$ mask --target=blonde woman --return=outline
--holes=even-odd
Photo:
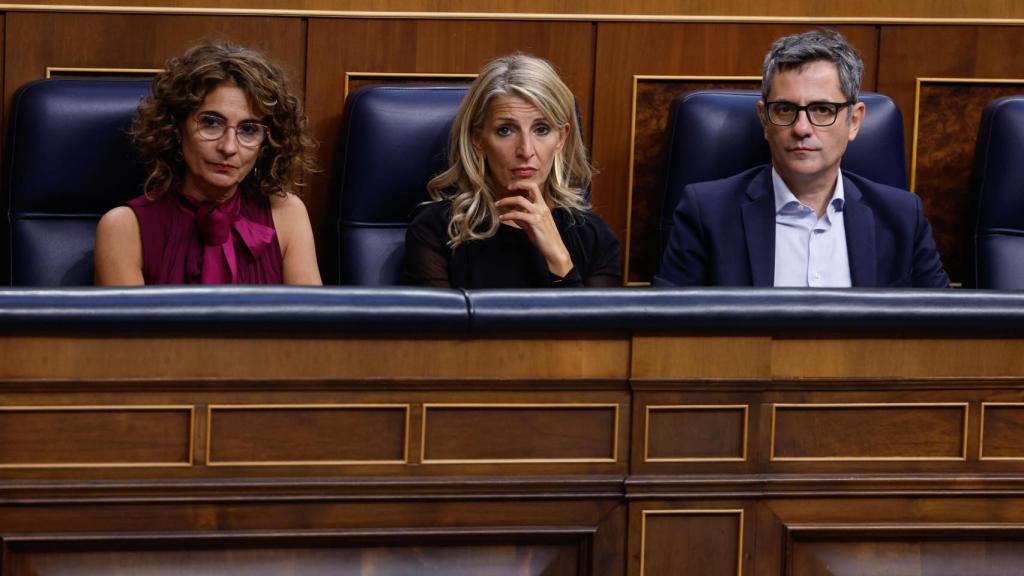
[[[574,97],[548,62],[528,55],[514,54],[487,63],[471,86],[453,122],[449,143],[449,169],[427,184],[433,201],[421,207],[406,234],[405,276],[412,285],[463,288],[500,288],[621,286],[618,240],[601,218],[590,211],[584,192],[589,186],[592,172],[578,127]]]

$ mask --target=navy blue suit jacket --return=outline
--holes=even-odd
[[[686,286],[773,286],[775,255],[775,209],[771,167],[764,165],[725,179],[687,185],[674,213],[672,230],[655,284]],[[843,214],[852,285],[856,287],[948,287],[949,279],[944,270],[919,198],[910,192],[877,183],[843,171],[845,200]]]

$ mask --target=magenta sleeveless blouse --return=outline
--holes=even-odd
[[[210,203],[196,204],[177,192],[169,192],[154,201],[142,195],[128,202],[139,222],[143,254],[143,274],[145,284],[279,284],[283,282],[283,260],[268,198],[248,198],[239,192],[226,202],[219,204]]]

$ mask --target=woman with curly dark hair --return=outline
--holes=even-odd
[[[307,122],[299,98],[289,91],[283,72],[260,53],[225,42],[207,42],[191,48],[183,56],[169,60],[164,71],[155,77],[150,95],[141,102],[130,133],[149,171],[144,194],[104,215],[96,229],[96,283],[100,285],[181,284],[321,284],[310,223],[304,204],[295,194],[306,172],[313,169],[314,142],[307,134]]]

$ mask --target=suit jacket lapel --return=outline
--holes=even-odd
[[[770,167],[766,167],[749,185],[746,191],[749,201],[742,205],[742,218],[751,274],[752,285],[756,287],[770,287],[774,285],[775,235],[774,217],[775,219],[774,198]]]
[[[845,200],[843,212],[843,216],[851,278],[851,282],[854,287],[873,287],[877,286],[876,269],[875,232],[875,222],[872,209],[864,203],[862,194],[853,182],[844,176],[844,188]]]

